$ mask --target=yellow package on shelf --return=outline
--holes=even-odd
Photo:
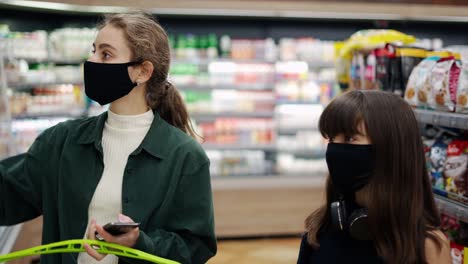
[[[383,46],[389,43],[400,43],[406,45],[416,42],[416,38],[413,36],[405,34],[395,30],[361,30],[352,35],[345,43],[340,51],[339,58],[351,58],[354,51],[359,50],[368,50]]]

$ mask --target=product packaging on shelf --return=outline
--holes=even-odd
[[[49,118],[45,119],[33,119],[15,120],[12,124],[11,133],[14,146],[15,153],[11,154],[17,154],[26,152],[40,133],[48,128],[66,120],[65,118]]]
[[[83,92],[81,86],[67,85],[51,85],[47,86],[39,86],[35,88],[29,93],[21,92],[23,93],[13,93],[10,97],[10,105],[11,113],[14,117],[17,116],[29,115],[36,116],[41,114],[52,115],[54,114],[59,115],[74,115],[78,116],[84,113],[85,105],[83,98]]]
[[[364,82],[364,76],[363,65],[365,68],[365,60],[361,56],[367,56],[371,53],[373,57],[378,55],[372,52],[375,49],[379,49],[384,47],[390,43],[401,43],[404,45],[411,44],[417,40],[413,37],[394,30],[362,30],[353,34],[349,39],[334,46],[337,52],[337,65],[345,65],[338,69],[339,84],[346,88],[357,89],[361,89],[365,87]],[[383,57],[388,57],[389,54],[382,54],[380,51],[378,59],[376,56],[376,66],[374,71],[378,71],[382,72],[382,68],[377,70],[377,65],[384,66],[388,66]],[[396,66],[401,68],[401,61],[398,63],[390,63],[389,67]],[[346,65],[351,65],[348,72],[342,72],[347,69]],[[397,83],[390,86],[394,87]],[[378,86],[376,83],[372,86]],[[371,59],[371,64],[374,62]],[[344,75],[349,75],[349,78]]]
[[[50,33],[49,42],[49,48],[50,58],[54,60],[75,60],[80,61],[86,59],[91,53],[92,48],[92,44],[96,36],[97,29],[93,28],[64,28],[58,29]]]
[[[391,59],[395,57],[395,53],[389,49],[387,44],[386,47],[380,48],[375,49],[373,52],[376,59],[375,76],[376,80],[376,88],[380,90],[391,91],[390,80],[391,76],[390,65]]]
[[[452,137],[441,136],[434,140],[424,140],[427,167],[434,191],[438,194],[452,200],[468,205],[468,143],[461,134],[454,138],[453,140]]]
[[[277,157],[277,163],[276,165],[278,173],[286,175],[291,175],[310,176],[326,176],[328,172],[328,169],[324,158],[318,159],[314,159],[298,157],[296,155],[288,153],[279,153]]]
[[[441,229],[446,235],[450,241],[451,254],[452,260],[452,264],[464,264],[468,262],[468,223],[461,222],[456,217],[441,213]]]
[[[236,151],[208,150],[205,152],[210,159],[210,172],[212,177],[236,175],[237,176],[253,176],[266,175],[272,173],[272,166],[271,161],[267,160],[266,157],[265,152],[261,151],[243,150]]]
[[[436,65],[439,58],[438,56],[430,56],[422,61],[419,65],[414,68],[409,78],[405,94],[405,99],[411,106],[416,107],[429,107],[429,98],[431,95],[431,78],[432,70]]]
[[[247,147],[252,146],[260,146],[273,144],[275,137],[273,129],[273,119],[251,118],[218,118],[213,122],[202,122],[198,123],[200,134],[203,138],[205,144],[213,144],[223,146],[227,146],[242,145]]]
[[[458,87],[458,83],[460,71],[460,68],[454,57],[450,57],[446,58],[443,58],[439,60],[432,70],[431,77],[431,93],[429,97],[429,107],[436,110],[441,111],[446,111],[451,112],[455,111],[456,99],[456,92]]]
[[[447,151],[447,158],[445,163],[444,174],[445,179],[446,183],[445,190],[448,192],[456,193],[463,196],[468,197],[468,141],[453,140],[448,146]]]
[[[411,73],[416,66],[426,57],[426,50],[418,48],[406,47],[397,47],[397,55],[399,58],[399,63],[401,60],[401,71],[400,78],[401,84],[399,85],[399,89],[394,89],[394,92],[402,97],[405,93],[405,91]]]
[[[430,158],[431,162],[429,170],[432,178],[433,186],[438,189],[445,190],[445,183],[443,173],[446,160],[447,156],[447,145],[442,139],[438,139],[434,144],[431,149]]]
[[[468,61],[464,62],[466,63],[462,63],[457,94],[457,107],[456,111],[460,113],[468,113]]]

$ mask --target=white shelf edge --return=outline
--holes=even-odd
[[[259,118],[273,118],[274,116],[274,112],[229,112],[209,113],[202,113],[192,112],[190,115],[191,118],[196,119],[209,119],[221,117],[240,117]]]
[[[261,87],[249,86],[244,86],[240,84],[238,85],[200,85],[196,84],[192,85],[185,84],[183,85],[179,85],[175,84],[176,88],[181,91],[196,91],[205,92],[219,90],[226,90],[247,91],[273,91],[274,89],[274,85],[276,84],[266,85]]]
[[[202,147],[207,150],[255,150],[272,151],[276,151],[276,146],[274,145],[259,145],[261,144],[255,145],[231,145],[223,144],[210,144],[206,143],[208,144],[202,144]]]

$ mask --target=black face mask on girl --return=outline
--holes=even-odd
[[[367,184],[375,166],[375,153],[372,145],[341,144],[337,143],[329,143],[327,148],[326,159],[332,183],[339,193],[345,194],[356,192]]]
[[[85,92],[88,97],[101,105],[105,105],[110,103],[125,96],[131,92],[133,88],[138,84],[131,81],[128,71],[128,67],[142,63],[136,61],[125,63],[114,64],[106,63],[97,63],[86,61],[84,65],[84,74]]]

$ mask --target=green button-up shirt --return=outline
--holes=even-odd
[[[156,112],[155,117],[150,129],[140,146],[129,156],[124,173],[122,189],[122,213],[141,223],[139,237],[134,248],[153,254],[185,263],[204,263],[216,253],[216,241],[214,231],[214,220],[208,158],[200,145],[185,133],[165,122]],[[4,160],[0,162],[0,225],[12,225],[43,215],[44,222],[42,244],[65,240],[83,238],[88,221],[88,207],[104,170],[103,153],[101,143],[103,127],[107,118],[107,112],[97,117],[64,122],[47,130],[39,136],[27,153]],[[41,255],[41,263],[47,264],[64,263],[76,263],[77,254]],[[129,258],[121,258],[118,263],[145,263]]]

